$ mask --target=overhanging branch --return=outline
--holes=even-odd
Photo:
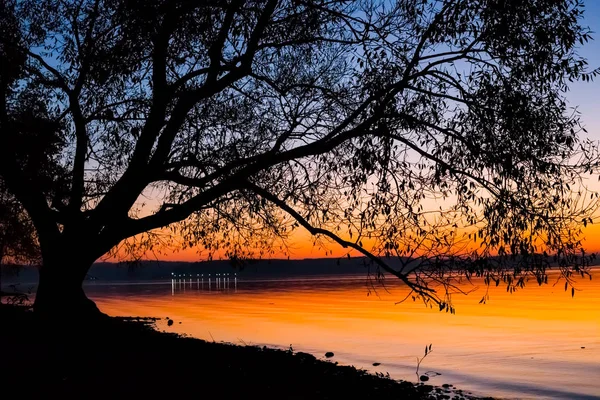
[[[311,224],[295,210],[270,192],[248,181],[245,184],[247,188],[275,205],[279,208],[287,213],[303,227],[314,236],[320,235],[328,237],[345,248],[350,248],[359,252],[387,272],[397,277],[409,287],[416,292],[430,299],[439,305],[443,302],[435,295],[436,291],[434,289],[417,284],[413,282],[405,275],[395,270],[387,264],[379,257],[370,252],[363,247],[356,243],[345,240],[332,232],[326,229],[315,227]]]

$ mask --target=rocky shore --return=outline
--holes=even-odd
[[[373,375],[350,366],[342,366],[306,353],[210,342],[157,331],[153,319],[125,318],[108,318],[101,321],[83,322],[75,317],[60,321],[42,321],[25,308],[2,305],[0,309],[0,341],[1,345],[0,380],[0,397],[5,398],[67,398],[90,399],[176,398],[265,399],[456,399],[475,399],[448,385],[440,387],[393,380],[383,375]]]

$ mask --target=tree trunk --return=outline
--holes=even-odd
[[[60,318],[93,319],[103,316],[94,302],[85,295],[82,285],[87,273],[93,262],[75,258],[68,259],[66,255],[59,261],[60,257],[52,256],[43,256],[43,263],[39,271],[39,283],[33,307],[36,314],[53,318]]]

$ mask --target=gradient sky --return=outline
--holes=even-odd
[[[571,91],[566,95],[571,105],[576,105],[582,114],[582,118],[589,132],[589,137],[595,140],[600,140],[600,78],[592,82],[578,82],[571,85]],[[585,3],[585,13],[584,26],[588,26],[593,31],[592,36],[596,39],[581,47],[580,54],[588,59],[589,65],[591,69],[600,68],[600,1],[596,0],[587,0]]]
[[[567,94],[567,98],[570,104],[577,107],[581,114],[584,125],[588,131],[587,137],[596,141],[600,141],[600,79],[597,79],[593,82],[579,82],[571,84],[571,89]],[[594,40],[581,47],[580,54],[588,59],[590,69],[600,68],[600,1],[596,0],[585,0],[585,17],[583,24],[591,29]],[[590,226],[585,230],[587,247],[591,251],[600,252],[600,218],[596,218],[594,225]],[[595,190],[600,191],[600,184],[596,176],[590,181],[590,186]]]
[[[580,82],[572,83],[567,98],[570,106],[575,107],[580,111],[583,123],[588,132],[587,137],[596,141],[600,141],[600,78],[593,82]],[[590,69],[600,68],[600,0],[585,0],[585,17],[583,24],[591,29],[594,40],[580,47],[579,54],[588,59]],[[290,244],[290,257],[295,258],[313,258],[326,256],[325,250],[313,247],[310,235],[304,231],[298,230]],[[594,224],[585,229],[586,245],[589,251],[600,252],[600,218],[597,219]],[[161,259],[184,261],[197,261],[204,258],[192,249],[169,254],[161,255]],[[338,246],[332,246],[328,249],[333,251],[333,256],[345,256],[345,251]],[[590,187],[600,192],[600,184],[596,176],[590,182]]]

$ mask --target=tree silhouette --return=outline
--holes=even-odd
[[[579,115],[568,111],[564,96],[569,81],[592,79],[596,74],[576,52],[576,46],[589,40],[589,31],[580,25],[583,7],[579,0],[520,1],[472,0],[373,2],[343,1],[232,1],[14,0],[2,4],[0,136],[0,176],[30,216],[37,233],[43,260],[35,306],[38,312],[96,312],[80,286],[93,262],[127,239],[143,240],[166,226],[176,231],[183,247],[196,245],[237,258],[260,254],[282,244],[293,228],[304,227],[318,239],[327,239],[365,254],[377,267],[400,278],[422,299],[448,309],[448,298],[432,284],[450,285],[444,277],[450,269],[505,280],[503,269],[484,261],[489,254],[533,256],[544,250],[555,255],[566,273],[581,268],[572,256],[579,248],[576,236],[565,230],[589,218],[589,203],[575,201],[570,186],[595,167],[592,144],[579,140]],[[524,262],[512,272],[521,277],[531,272],[543,282],[547,263]],[[422,261],[394,270],[385,259],[394,255]]]

